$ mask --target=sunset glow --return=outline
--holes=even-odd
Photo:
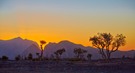
[[[0,39],[5,40],[11,39],[19,36],[23,38],[23,39],[27,39],[35,41],[36,41],[38,44],[40,40],[44,40],[47,42],[58,42],[64,40],[68,40],[75,43],[84,45],[85,46],[92,46],[90,42],[89,43],[89,38],[99,32],[103,32],[112,33],[114,36],[118,34],[122,34],[126,36],[126,40],[127,42],[125,46],[120,48],[120,50],[135,50],[135,1],[133,0],[20,0],[0,0]]]

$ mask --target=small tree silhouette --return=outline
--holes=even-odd
[[[33,59],[33,55],[30,53],[29,52],[28,59],[28,60],[32,60]]]
[[[42,40],[40,42],[41,46],[40,44],[41,48],[41,52],[40,59],[44,58],[43,57],[43,52],[44,50],[43,45],[46,44],[46,41]]]
[[[77,58],[80,59],[82,58],[80,57],[84,55],[83,54],[87,52],[87,51],[80,48],[76,48],[74,49],[74,53],[75,53]]]
[[[92,55],[92,54],[87,54],[87,57],[90,62]]]
[[[93,46],[99,49],[99,53],[101,54],[103,59],[109,60],[111,56],[111,54],[119,49],[119,47],[126,45],[125,44],[125,39],[126,37],[121,34],[117,34],[115,37],[115,38],[109,33],[98,33],[98,34],[90,38],[89,41],[91,41]]]
[[[5,61],[9,60],[8,59],[8,57],[6,56],[2,56],[2,60]]]
[[[65,52],[65,49],[63,48],[61,49],[60,49],[53,53],[55,54],[57,59],[60,59],[61,55]]]
[[[21,60],[21,56],[19,55],[15,57],[16,62],[17,61]]]
[[[38,53],[36,53],[38,60],[40,58],[40,54]]]

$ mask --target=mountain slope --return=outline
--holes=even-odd
[[[9,59],[14,59],[15,56],[20,55],[29,47],[33,44],[37,45],[38,46],[36,42],[29,40],[25,39],[25,40],[19,37],[9,40],[1,40],[0,43],[0,57],[4,55],[9,57]],[[32,50],[30,51],[29,49],[29,52],[32,52]],[[35,48],[38,49],[40,48]]]
[[[85,55],[85,58],[88,53],[94,54],[93,55],[92,59],[93,57],[93,59],[98,58],[99,58],[100,55],[98,54],[98,50],[94,48],[90,47],[85,47],[79,44],[75,44],[71,42],[67,41],[62,41],[58,43],[50,43],[47,45],[46,46],[44,52],[44,56],[47,57],[51,57],[51,55],[55,55],[54,52],[59,49],[65,48],[66,52],[65,51],[61,57],[64,58],[74,58],[75,56],[74,51],[73,53],[74,49],[75,48],[81,48],[88,51]]]
[[[39,45],[31,44],[31,46],[29,46],[26,50],[22,52],[21,56],[26,57],[31,53],[33,56],[33,57],[37,57],[36,53],[40,53],[40,50],[38,46]]]
[[[101,55],[98,53],[98,49],[90,47],[86,47],[82,45],[73,43],[69,41],[62,41],[58,43],[50,43],[46,45],[44,52],[44,56],[47,57],[51,57],[52,55],[55,56],[54,52],[58,50],[59,49],[65,48],[66,52],[63,53],[61,57],[64,58],[74,58],[75,56],[74,52],[73,52],[75,48],[81,48],[88,51],[87,52],[85,55],[84,53],[86,59],[88,57],[86,57],[88,53],[93,54],[92,55],[92,59],[101,59]],[[131,51],[117,51],[113,53],[112,54],[112,58],[121,58],[122,56],[131,57],[135,56],[135,51],[133,50]]]

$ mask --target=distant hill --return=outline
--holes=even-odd
[[[55,56],[54,52],[59,49],[65,48],[66,52],[63,53],[62,58],[71,58],[75,57],[74,51],[73,53],[74,48],[81,48],[87,50],[87,53],[85,55],[85,59],[88,53],[92,54],[92,59],[101,59],[101,55],[98,53],[98,49],[94,48],[87,46],[89,47],[86,47],[82,45],[73,43],[69,41],[62,41],[58,43],[50,43],[46,45],[44,52],[44,56],[47,57],[51,57],[53,54]],[[131,51],[119,51],[112,53],[112,58],[120,58],[124,55],[127,57],[131,57],[135,56],[135,51],[133,50]]]
[[[26,57],[29,55],[30,52],[33,56],[33,57],[37,57],[36,53],[40,53],[40,49],[39,49],[38,45],[34,44],[31,44],[29,47],[22,52],[21,56]]]
[[[9,59],[14,59],[14,57],[18,55],[25,56],[29,53],[35,53],[40,51],[40,50],[37,43],[33,41],[25,39],[23,39],[19,37],[9,40],[0,40],[0,57],[4,55],[9,57]]]

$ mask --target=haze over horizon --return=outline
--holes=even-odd
[[[135,30],[134,32],[135,26],[135,1],[133,0],[82,0],[33,0],[0,0],[0,39],[6,40],[14,38],[20,36],[20,37],[35,41],[36,41],[38,44],[40,40],[44,40],[47,42],[56,42],[56,43],[63,40],[68,40],[75,43],[81,44],[85,46],[92,46],[90,42],[89,43],[89,38],[99,32],[105,32],[110,33],[114,36],[118,34],[122,34],[126,36],[126,40],[127,42],[125,46],[124,47],[120,47],[120,50],[130,50],[134,49],[135,51],[135,44],[134,46],[135,40]]]

